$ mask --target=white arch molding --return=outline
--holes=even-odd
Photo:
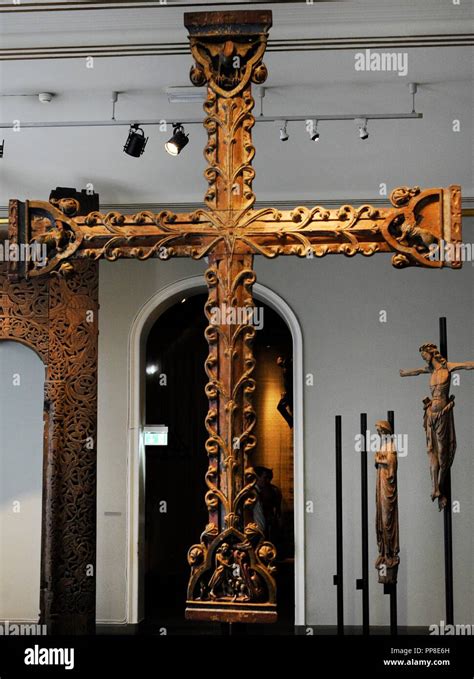
[[[141,308],[134,320],[129,337],[128,473],[128,501],[127,620],[128,624],[136,624],[144,618],[144,532],[145,521],[145,453],[141,434],[145,413],[145,363],[146,343],[149,332],[154,323],[166,310],[185,296],[207,293],[207,288],[202,276],[193,276],[173,283],[158,291]],[[305,519],[304,494],[303,391],[303,340],[300,324],[292,309],[282,298],[266,286],[256,283],[253,287],[254,298],[265,303],[279,314],[286,322],[291,332],[293,343],[294,421],[294,525],[295,547],[295,625],[305,625]]]

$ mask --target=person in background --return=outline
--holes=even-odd
[[[262,466],[256,466],[254,469],[257,479],[255,488],[257,492],[257,500],[254,507],[254,520],[261,528],[266,538],[275,544],[278,539],[280,526],[281,514],[282,494],[279,488],[272,483],[273,475],[272,469]]]

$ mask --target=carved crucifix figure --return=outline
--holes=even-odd
[[[99,259],[192,257],[196,259],[208,257],[209,267],[205,275],[210,295],[206,307],[209,354],[206,362],[208,406],[206,451],[209,462],[206,477],[209,520],[201,536],[188,552],[191,575],[188,588],[186,615],[191,618],[225,621],[276,621],[275,547],[265,538],[253,517],[256,477],[250,456],[255,446],[255,413],[252,406],[254,359],[251,346],[256,330],[237,313],[230,324],[222,317],[217,323],[211,310],[222,307],[253,307],[252,286],[255,281],[252,256],[296,255],[300,257],[320,257],[330,254],[370,256],[377,253],[393,253],[392,264],[398,268],[415,265],[428,268],[459,267],[461,263],[432,259],[429,246],[442,240],[453,244],[461,242],[461,195],[459,186],[427,189],[401,187],[391,192],[391,207],[381,208],[344,205],[338,209],[300,207],[281,211],[275,208],[255,209],[252,128],[254,124],[251,84],[265,82],[267,71],[262,61],[272,20],[271,11],[185,13],[194,62],[190,78],[196,86],[208,85],[204,124],[209,136],[204,152],[208,165],[205,176],[209,186],[205,196],[206,208],[184,213],[141,211],[135,215],[94,211],[84,216],[74,213],[74,206],[39,201],[11,201],[8,237],[11,242],[46,244],[48,252],[47,265],[40,268],[33,263],[11,265],[10,276],[32,279],[50,274],[71,274],[79,259]],[[55,602],[62,600],[65,583],[58,582]]]
[[[446,506],[447,500],[445,493],[444,484],[453,462],[456,450],[456,440],[453,411],[454,405],[454,395],[450,395],[451,375],[453,371],[474,369],[474,362],[454,363],[448,362],[434,343],[425,343],[418,349],[427,365],[423,368],[411,370],[400,370],[400,376],[405,377],[431,373],[430,382],[431,398],[424,398],[424,418],[423,423],[425,428],[432,483],[432,492],[431,497],[433,501],[437,498],[440,512]]]
[[[379,450],[375,455],[375,466],[377,470],[376,491],[376,532],[379,555],[376,561],[375,566],[378,571],[380,584],[396,584],[399,561],[399,531],[397,470],[398,464],[397,455],[392,428],[388,421],[379,421],[375,424],[381,441]]]

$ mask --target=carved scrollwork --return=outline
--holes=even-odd
[[[417,186],[413,187],[402,186],[404,187],[399,187],[393,190],[390,195],[390,201],[393,206],[397,207],[401,207],[408,204],[412,198],[417,197],[420,193],[420,187]]]
[[[35,350],[47,366],[48,362],[48,283],[47,279],[31,281],[28,285],[24,279],[16,282],[9,279],[6,263],[0,265],[0,339],[8,339],[21,342]]]
[[[66,204],[62,204],[62,210],[48,203],[47,210],[44,203],[36,201],[29,203],[29,227],[31,234],[30,247],[41,249],[46,248],[46,261],[33,262],[27,270],[27,277],[31,278],[46,275],[55,270],[59,270],[62,264],[75,255],[81,246],[84,236],[72,217],[68,216],[68,212],[73,214],[75,209],[73,205],[68,208]],[[61,199],[63,203],[68,199]],[[78,202],[71,199],[73,203]]]
[[[61,198],[57,199],[53,198],[49,202],[56,207],[67,216],[72,217],[79,213],[80,208],[80,204],[78,200],[73,198]]]

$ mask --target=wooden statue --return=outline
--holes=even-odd
[[[424,398],[424,418],[423,422],[426,434],[432,484],[432,492],[431,497],[433,501],[437,498],[440,512],[447,503],[444,486],[447,476],[454,459],[456,448],[456,439],[453,412],[454,404],[454,396],[449,394],[452,372],[460,370],[474,370],[474,361],[459,363],[450,363],[442,355],[436,345],[432,343],[424,343],[419,350],[427,366],[419,369],[411,370],[400,370],[400,376],[416,376],[427,373],[431,373],[430,383],[431,397]]]
[[[375,455],[375,465],[377,470],[376,493],[376,532],[379,555],[375,564],[379,574],[378,581],[383,584],[396,584],[399,561],[399,531],[398,508],[397,470],[398,462],[396,449],[391,426],[388,421],[378,421],[375,426],[381,439],[380,449]]]

